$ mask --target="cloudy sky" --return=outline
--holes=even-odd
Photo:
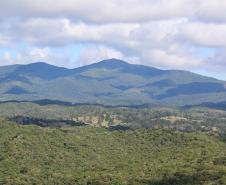
[[[52,64],[73,68],[109,58],[117,58],[125,60],[131,63],[135,63],[159,67],[165,69],[182,69],[192,71],[226,80],[226,0],[112,0],[6,0],[0,0],[0,65],[6,65],[20,63],[24,64],[39,61],[45,61]]]

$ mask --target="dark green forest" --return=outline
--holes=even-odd
[[[132,184],[137,185],[141,184],[156,185],[181,185],[179,184],[191,185],[226,184],[226,146],[224,140],[214,135],[202,133],[186,133],[175,131],[156,129],[138,129],[123,131],[110,131],[104,128],[99,128],[88,126],[53,128],[42,128],[34,125],[24,126],[20,125],[1,119],[0,124],[0,184],[13,184],[11,185],[32,184],[99,184]]]
[[[190,132],[200,131],[207,132],[217,132],[218,134],[222,134],[226,133],[226,110],[212,109],[204,107],[192,107],[188,108],[174,107],[162,107],[142,108],[120,107],[109,107],[93,105],[76,105],[78,106],[68,105],[50,104],[42,105],[30,102],[9,102],[7,103],[0,103],[0,116],[9,118],[11,120],[21,124],[35,124],[41,126],[48,126],[57,127],[66,126],[91,125],[97,127],[103,127],[107,128],[112,127],[119,126],[127,128],[160,128]]]
[[[97,105],[77,105],[43,104],[28,102],[6,102],[0,104],[0,184],[5,185],[49,184],[83,185],[204,185],[215,185],[226,184],[226,111],[222,110],[203,107],[191,107],[187,108],[175,107],[152,107],[147,108],[121,107],[109,107]]]

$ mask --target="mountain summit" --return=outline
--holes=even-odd
[[[0,87],[1,101],[12,100],[28,100],[30,101],[43,99],[56,100],[78,103],[94,103],[110,105],[129,105],[152,104],[188,105],[193,104],[199,104],[207,102],[218,102],[226,100],[226,93],[225,82],[212,78],[206,77],[186,71],[174,70],[163,70],[151,67],[140,65],[130,64],[124,61],[116,59],[111,59],[73,69],[69,69],[55,66],[41,62],[25,65],[16,65],[0,67]]]

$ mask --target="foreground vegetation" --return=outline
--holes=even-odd
[[[226,184],[226,150],[225,143],[218,137],[200,133],[183,133],[174,131],[155,129],[139,129],[123,131],[110,131],[106,129],[86,126],[74,127],[52,128],[43,128],[31,125],[27,126],[18,125],[2,119],[0,121],[0,184],[11,184],[15,185],[28,184],[68,184],[76,184],[80,185],[91,184],[101,185],[108,184],[120,185],[124,184],[137,185],[198,185]]]

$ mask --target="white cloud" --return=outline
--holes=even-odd
[[[17,53],[14,57],[9,51],[5,51],[1,60],[2,61],[6,64],[8,65],[11,64],[25,64],[31,62],[37,61],[48,60],[49,56],[49,50],[46,48],[42,49],[38,48],[34,48],[34,49],[28,51],[24,51],[20,53]]]
[[[194,8],[197,2],[193,0],[171,0],[170,2],[167,0],[127,0],[123,1],[119,0],[103,0],[105,1],[88,0],[84,1],[80,0],[40,0],[36,1],[24,0],[1,0],[1,10],[0,15],[2,18],[9,17],[41,17],[59,17],[69,17],[73,20],[93,22],[97,23],[122,22],[135,22],[155,20],[162,19],[166,19],[178,17],[191,16],[194,12]]]
[[[0,17],[4,18],[9,17],[21,17],[25,18],[30,17],[68,17],[73,20],[78,21],[83,21],[99,23],[120,22],[141,22],[153,20],[168,19],[181,17],[198,18],[202,20],[213,21],[226,21],[226,17],[225,13],[226,2],[223,0],[169,0],[123,0],[125,1],[117,0],[85,0],[87,1],[79,0],[39,0],[35,1],[27,0],[1,0],[0,5],[1,9],[0,13]]]
[[[26,43],[32,47],[25,51],[19,51],[16,56],[11,56],[10,52],[3,55],[4,60],[13,63],[25,63],[37,60],[44,60],[56,64],[67,66],[71,56],[58,55],[53,53],[52,48],[61,47],[71,45],[82,44],[87,47],[82,51],[79,61],[81,65],[100,60],[110,58],[120,58],[135,63],[139,63],[169,68],[193,69],[200,68],[210,68],[215,63],[214,58],[218,60],[219,69],[223,69],[226,65],[226,63],[223,59],[224,55],[216,53],[215,55],[207,58],[200,52],[200,48],[211,48],[217,50],[225,51],[226,45],[226,13],[225,15],[226,4],[226,0],[127,0],[85,0],[39,0],[35,1],[27,0],[0,0],[0,46],[5,48],[9,47],[13,48],[21,43]]]
[[[223,49],[217,49],[212,55],[207,58],[205,62],[207,66],[207,69],[212,70],[218,71],[218,72],[223,70],[224,72],[225,70],[225,68],[221,69],[223,68],[221,67],[226,65],[226,50],[225,48]]]
[[[192,58],[192,56],[181,55],[177,53],[170,53],[163,50],[151,50],[147,52],[145,52],[143,57],[148,61],[152,61],[149,63],[152,65],[169,68],[171,66],[175,67],[173,68],[184,69],[186,65],[186,69],[193,68],[202,64],[202,61],[196,58]]]
[[[131,31],[135,28],[139,27],[139,24],[116,24],[94,25],[86,24],[81,22],[76,24],[71,22],[67,19],[47,19],[39,18],[37,19],[29,19],[25,21],[17,20],[13,20],[10,22],[6,21],[1,23],[0,24],[1,33],[7,37],[11,42],[20,42],[25,41],[31,44],[40,45],[57,46],[66,45],[77,42],[97,42],[101,41],[103,42],[112,41],[115,39],[119,40],[124,39],[129,37]]]
[[[6,60],[7,64],[9,63],[10,65],[12,60],[13,60],[11,55],[10,52],[6,52],[8,51],[4,52],[2,59],[3,62],[4,60],[4,64]]]
[[[7,51],[5,51],[0,59],[1,62],[0,63],[2,65],[21,64],[25,64],[34,62],[43,61],[50,63],[50,64],[57,65],[61,66],[63,61],[65,66],[69,65],[69,58],[68,60],[67,56],[56,56],[49,48],[45,47],[46,48],[31,48],[15,53],[17,54],[12,55],[11,52]]]
[[[226,20],[225,7],[226,9],[226,1],[224,0],[199,0],[199,2],[197,8],[196,14],[194,16],[199,18],[201,20],[211,22],[225,22]]]
[[[186,22],[188,23],[181,24],[179,29],[180,33],[179,33],[178,37],[184,39],[184,41],[191,42],[194,44],[200,45],[206,47],[226,47],[226,24],[216,24],[196,22]]]
[[[87,64],[90,60],[95,61],[106,58],[112,58],[112,54],[116,58],[120,58],[129,59],[134,62],[135,61],[145,64],[161,66],[169,68],[190,68],[201,64],[200,58],[197,58],[197,45],[209,46],[211,43],[220,45],[226,41],[219,39],[225,35],[224,28],[224,24],[216,28],[210,24],[201,24],[189,22],[186,18],[163,21],[154,21],[146,23],[123,24],[121,23],[98,25],[88,24],[80,22],[76,24],[67,19],[48,19],[40,18],[38,19],[32,19],[22,22],[19,20],[13,20],[10,24],[7,22],[3,22],[0,26],[3,35],[11,39],[7,42],[16,43],[24,42],[43,48],[66,46],[75,43],[82,43],[95,44],[95,47],[90,47],[83,51],[80,58],[83,64]],[[36,56],[40,56],[42,60],[49,61],[47,49],[42,50],[43,53],[38,53],[39,55],[30,54],[26,54],[26,57],[21,57],[27,62],[35,59],[40,59]],[[213,33],[215,31],[216,39],[210,39],[208,34]],[[205,26],[209,27],[207,35],[200,33],[205,30]],[[22,60],[16,59],[17,62]],[[117,56],[115,51],[117,51]]]
[[[124,58],[123,54],[119,51],[116,50],[112,48],[110,48],[103,46],[98,46],[94,45],[84,49],[81,54],[79,59],[78,60],[81,65],[85,65],[100,61],[105,59],[109,59],[113,58],[122,59]]]

